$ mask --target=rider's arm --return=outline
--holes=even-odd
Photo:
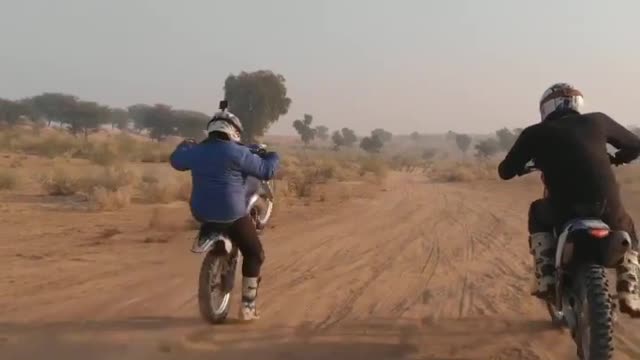
[[[279,163],[279,157],[276,152],[267,153],[263,158],[253,153],[246,148],[243,149],[238,159],[238,165],[242,173],[259,179],[260,180],[270,180],[274,175]]]
[[[195,147],[193,143],[184,142],[179,144],[172,154],[170,156],[170,163],[173,168],[179,171],[186,171],[191,169],[194,157],[194,151]]]
[[[607,142],[618,149],[614,157],[616,162],[623,163],[628,163],[636,159],[640,154],[640,138],[623,126],[608,116],[602,113],[596,113],[604,124],[604,128],[606,132]]]
[[[513,178],[524,170],[526,165],[532,158],[531,140],[533,128],[530,127],[523,130],[508,153],[503,161],[499,165],[498,170],[500,178],[504,180],[508,180]]]

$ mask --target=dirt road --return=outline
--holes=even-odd
[[[263,319],[253,324],[231,323],[216,327],[205,325],[198,317],[195,290],[200,258],[189,253],[191,232],[148,232],[139,211],[106,216],[55,210],[40,204],[35,215],[42,227],[54,222],[67,225],[49,228],[46,233],[27,225],[21,213],[33,208],[26,197],[4,205],[5,220],[0,248],[0,359],[119,359],[229,359],[287,360],[292,359],[422,359],[427,360],[498,359],[574,359],[574,349],[567,333],[551,329],[544,307],[528,295],[530,259],[526,250],[525,217],[528,202],[540,192],[538,187],[521,183],[497,185],[493,183],[457,184],[428,184],[419,178],[395,175],[376,199],[359,199],[331,209],[318,209],[296,214],[282,210],[275,221],[276,226],[265,233],[266,262],[260,300]],[[617,359],[640,359],[640,322],[623,319],[617,329]]]

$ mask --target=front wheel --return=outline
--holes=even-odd
[[[578,286],[579,299],[576,304],[577,324],[575,334],[575,340],[578,350],[578,356],[584,360],[607,360],[612,358],[614,352],[613,337],[612,300],[609,291],[605,268],[597,265],[588,265],[581,271]]]
[[[233,278],[235,274],[235,267],[233,263],[229,261],[229,256],[217,254],[213,252],[209,252],[205,257],[201,266],[199,277],[198,296],[199,309],[202,317],[211,324],[218,324],[225,321],[229,312]]]

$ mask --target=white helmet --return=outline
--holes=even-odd
[[[209,122],[207,126],[207,133],[216,132],[220,132],[225,134],[233,141],[239,142],[241,140],[241,136],[243,132],[243,127],[238,117],[233,114],[225,109],[214,114],[213,118]]]
[[[541,120],[543,121],[552,113],[559,110],[572,110],[580,113],[582,109],[584,102],[582,93],[570,84],[564,83],[556,83],[547,89],[542,95],[539,106],[540,106]]]

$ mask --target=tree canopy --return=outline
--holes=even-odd
[[[458,148],[465,154],[466,154],[471,144],[472,140],[472,139],[469,135],[465,134],[455,134],[455,141]]]
[[[499,152],[501,147],[500,143],[497,139],[493,138],[483,140],[475,145],[476,152],[476,156],[482,158],[488,158],[494,155]]]
[[[316,137],[320,139],[321,141],[325,141],[329,140],[330,135],[329,134],[329,128],[325,126],[321,125],[317,126],[316,125],[315,131],[316,129]]]
[[[381,142],[385,143],[391,141],[393,134],[383,129],[379,128],[372,131],[372,136],[374,136],[378,138]]]
[[[357,141],[357,137],[355,133],[352,129],[347,128],[343,128],[339,131],[335,131],[332,135],[332,140],[334,144],[336,149],[340,147],[352,147]]]
[[[225,98],[229,103],[229,111],[239,117],[244,129],[243,141],[253,142],[257,137],[263,136],[267,129],[283,115],[287,114],[291,101],[287,94],[287,89],[285,85],[285,78],[281,75],[268,70],[260,70],[253,72],[242,72],[237,75],[229,75],[224,83]]]
[[[383,147],[384,143],[381,138],[377,135],[372,133],[371,136],[366,137],[362,138],[360,144],[360,148],[369,153],[379,153]]]
[[[313,116],[309,114],[304,114],[303,120],[296,120],[293,122],[293,126],[299,135],[303,143],[307,145],[312,141],[313,141],[316,136],[317,132],[316,128],[312,128]]]

